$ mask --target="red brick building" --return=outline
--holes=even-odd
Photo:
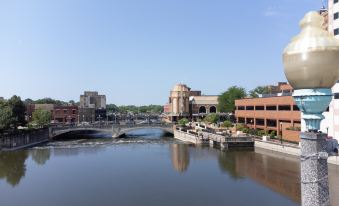
[[[295,142],[299,142],[299,137],[300,131],[298,131],[301,126],[301,113],[295,103],[291,93],[294,90],[287,84],[280,83],[278,85],[280,93],[274,94],[270,94],[260,98],[248,98],[237,100],[235,101],[236,109],[235,114],[237,122],[245,124],[249,128],[264,130],[268,132],[275,131],[278,135],[282,135],[283,139]]]
[[[55,106],[53,111],[52,112],[52,119],[54,122],[61,123],[74,123],[78,122],[79,114],[78,106]]]

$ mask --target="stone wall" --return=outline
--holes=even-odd
[[[0,137],[0,150],[13,150],[31,146],[44,142],[48,141],[49,139],[49,130],[47,127],[46,129],[42,129],[29,131],[24,131],[26,132],[20,131],[15,133],[5,134],[1,134]]]

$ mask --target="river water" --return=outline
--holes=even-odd
[[[177,141],[157,130],[142,130],[128,134],[124,139],[112,139],[102,133],[90,138],[63,139],[33,148],[21,151],[0,153],[0,206],[7,206],[123,206],[135,205],[160,206],[219,205],[240,206],[250,205],[271,206],[289,206],[300,205],[300,183],[299,173],[300,167],[298,159],[262,150],[250,151],[231,151],[223,152],[218,149],[190,145]],[[339,205],[339,200],[336,196],[339,191],[339,167],[330,166],[331,197],[333,206]]]

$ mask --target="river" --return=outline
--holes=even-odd
[[[224,152],[214,148],[189,145],[176,140],[157,130],[139,130],[120,139],[113,139],[104,134],[98,134],[90,138],[79,137],[70,139],[62,139],[25,150],[0,153],[0,206],[110,206],[114,205],[121,206],[137,205],[158,206],[218,205],[241,206],[249,205],[272,206],[289,206],[300,205],[300,180],[299,175],[300,165],[298,159],[277,154],[263,150],[249,151],[228,151]],[[331,197],[333,206],[339,205],[339,199],[333,195],[339,193],[339,167],[330,166]]]

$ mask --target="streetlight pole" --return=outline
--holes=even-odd
[[[322,114],[327,108],[332,99],[332,93],[331,89],[335,83],[338,77],[339,53],[339,41],[321,27],[325,19],[317,12],[308,12],[300,23],[301,28],[301,32],[298,36],[294,37],[290,44],[285,48],[283,58],[284,60],[285,74],[291,86],[295,89],[293,95],[295,101],[302,113],[302,118],[306,124],[307,131],[301,133],[301,184],[302,206],[329,206],[330,202],[328,178],[328,154],[326,150],[327,143],[326,140],[326,134],[319,133],[320,127],[320,122],[325,118]]]

